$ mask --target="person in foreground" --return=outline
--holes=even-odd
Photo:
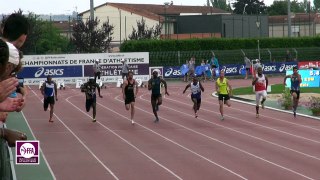
[[[162,82],[165,88],[165,94],[168,95],[170,94],[167,91],[167,85],[166,81],[159,77],[158,78],[158,73],[155,69],[152,74],[153,76],[148,82],[148,90],[150,90],[152,91],[151,96],[151,103],[153,111],[154,114],[156,118],[154,122],[156,123],[160,121],[159,120],[157,112],[159,109],[159,107],[162,103],[161,86],[161,84]]]
[[[91,107],[92,107],[93,111],[93,115],[92,122],[96,122],[96,88],[98,91],[99,97],[102,98],[103,98],[100,93],[100,88],[98,84],[95,81],[94,77],[90,77],[88,82],[87,82],[82,85],[81,86],[81,92],[84,92],[86,96],[86,111],[89,112]]]
[[[204,89],[201,83],[198,79],[198,78],[194,76],[193,78],[193,82],[187,85],[184,90],[183,93],[184,94],[189,87],[191,90],[191,99],[193,102],[194,103],[193,108],[195,114],[195,118],[199,117],[198,116],[197,112],[199,111],[201,104],[201,91],[204,92]]]
[[[220,109],[221,118],[219,119],[224,120],[223,104],[225,104],[229,107],[231,106],[230,101],[229,101],[232,94],[232,88],[230,84],[228,79],[224,77],[224,70],[221,70],[220,73],[220,77],[217,79],[216,84],[216,90],[218,94],[219,106],[220,106],[219,111]]]

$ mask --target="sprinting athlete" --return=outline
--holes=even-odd
[[[300,84],[302,81],[301,76],[298,72],[298,68],[297,67],[293,67],[293,74],[291,75],[287,75],[284,79],[284,84],[286,87],[286,79],[289,78],[291,79],[291,88],[290,92],[293,98],[293,114],[295,118],[296,116],[296,110],[299,102],[300,94]]]
[[[103,98],[100,93],[100,88],[98,84],[95,81],[94,77],[90,77],[88,82],[84,83],[81,87],[81,92],[84,92],[86,96],[86,111],[89,112],[91,107],[93,108],[93,118],[92,122],[96,122],[96,89],[98,89],[98,93],[100,98]]]
[[[57,87],[56,83],[52,81],[52,77],[51,76],[47,76],[47,81],[45,81],[41,87],[41,92],[44,97],[43,108],[44,106],[44,111],[48,111],[47,110],[50,103],[50,115],[49,122],[53,122],[52,118],[53,116],[55,101],[55,100],[58,101],[57,92]]]
[[[159,107],[162,103],[162,96],[160,90],[161,83],[163,83],[163,84],[165,88],[165,94],[168,95],[170,94],[167,91],[167,84],[165,80],[159,77],[158,76],[158,71],[154,70],[153,72],[153,76],[148,82],[148,90],[150,90],[152,91],[151,96],[151,101],[153,112],[156,118],[154,121],[155,123],[159,122],[159,118],[158,117],[157,112],[159,109]]]
[[[216,90],[218,94],[219,103],[220,107],[219,109],[221,114],[221,120],[224,120],[223,104],[226,104],[229,108],[231,105],[230,101],[230,97],[232,94],[232,88],[230,84],[228,79],[224,77],[224,70],[221,70],[220,73],[220,77],[217,79],[216,84]]]
[[[262,97],[261,104],[262,109],[264,109],[264,103],[266,99],[267,95],[267,91],[266,90],[268,86],[268,79],[262,72],[262,67],[258,67],[257,69],[257,73],[254,77],[253,82],[252,80],[252,85],[255,86],[256,100],[256,118],[259,118],[259,106],[261,97]]]
[[[195,118],[199,117],[198,116],[197,112],[199,111],[201,104],[201,91],[204,92],[204,89],[200,81],[198,81],[198,78],[194,76],[193,78],[193,82],[187,85],[184,90],[183,92],[184,94],[189,87],[190,87],[191,91],[191,100],[192,100],[194,104],[193,107],[195,115]]]
[[[122,88],[122,90],[123,98],[125,102],[125,106],[126,110],[130,110],[131,107],[131,122],[134,126],[134,122],[135,123],[133,119],[134,119],[135,110],[134,108],[136,95],[138,94],[138,88],[137,83],[133,77],[133,72],[129,71],[131,72],[128,72],[128,79],[124,81]],[[135,88],[135,93],[134,91]]]

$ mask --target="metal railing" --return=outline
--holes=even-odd
[[[305,61],[320,60],[320,47],[312,47],[308,48],[280,48],[256,49],[222,50],[212,50],[215,54],[218,59],[220,64],[244,64],[244,54],[250,59],[258,59],[260,56],[262,63],[271,62],[282,62],[286,61],[287,50],[289,50],[292,58],[290,61]],[[212,55],[211,50],[204,50],[202,51],[174,51],[152,52],[149,53],[150,59],[150,66],[180,66],[183,64],[193,56],[195,56],[197,65],[201,63],[202,60],[207,60],[211,59]]]

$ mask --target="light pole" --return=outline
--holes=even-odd
[[[288,0],[288,37],[291,37],[291,11],[290,13],[291,9],[290,11],[291,4],[290,6],[290,0]]]
[[[167,10],[169,3],[170,2],[164,2],[165,19],[164,21],[165,29],[165,39],[167,39],[167,33],[168,35],[167,28]]]
[[[94,18],[94,0],[90,0],[90,14],[91,18],[90,18],[93,22]]]

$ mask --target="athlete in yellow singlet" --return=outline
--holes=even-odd
[[[218,94],[219,104],[220,106],[221,120],[224,120],[223,105],[224,104],[225,104],[229,107],[231,106],[230,101],[229,102],[232,91],[232,88],[230,84],[228,79],[224,77],[224,73],[223,69],[220,73],[220,77],[217,79],[216,84],[216,90]]]

